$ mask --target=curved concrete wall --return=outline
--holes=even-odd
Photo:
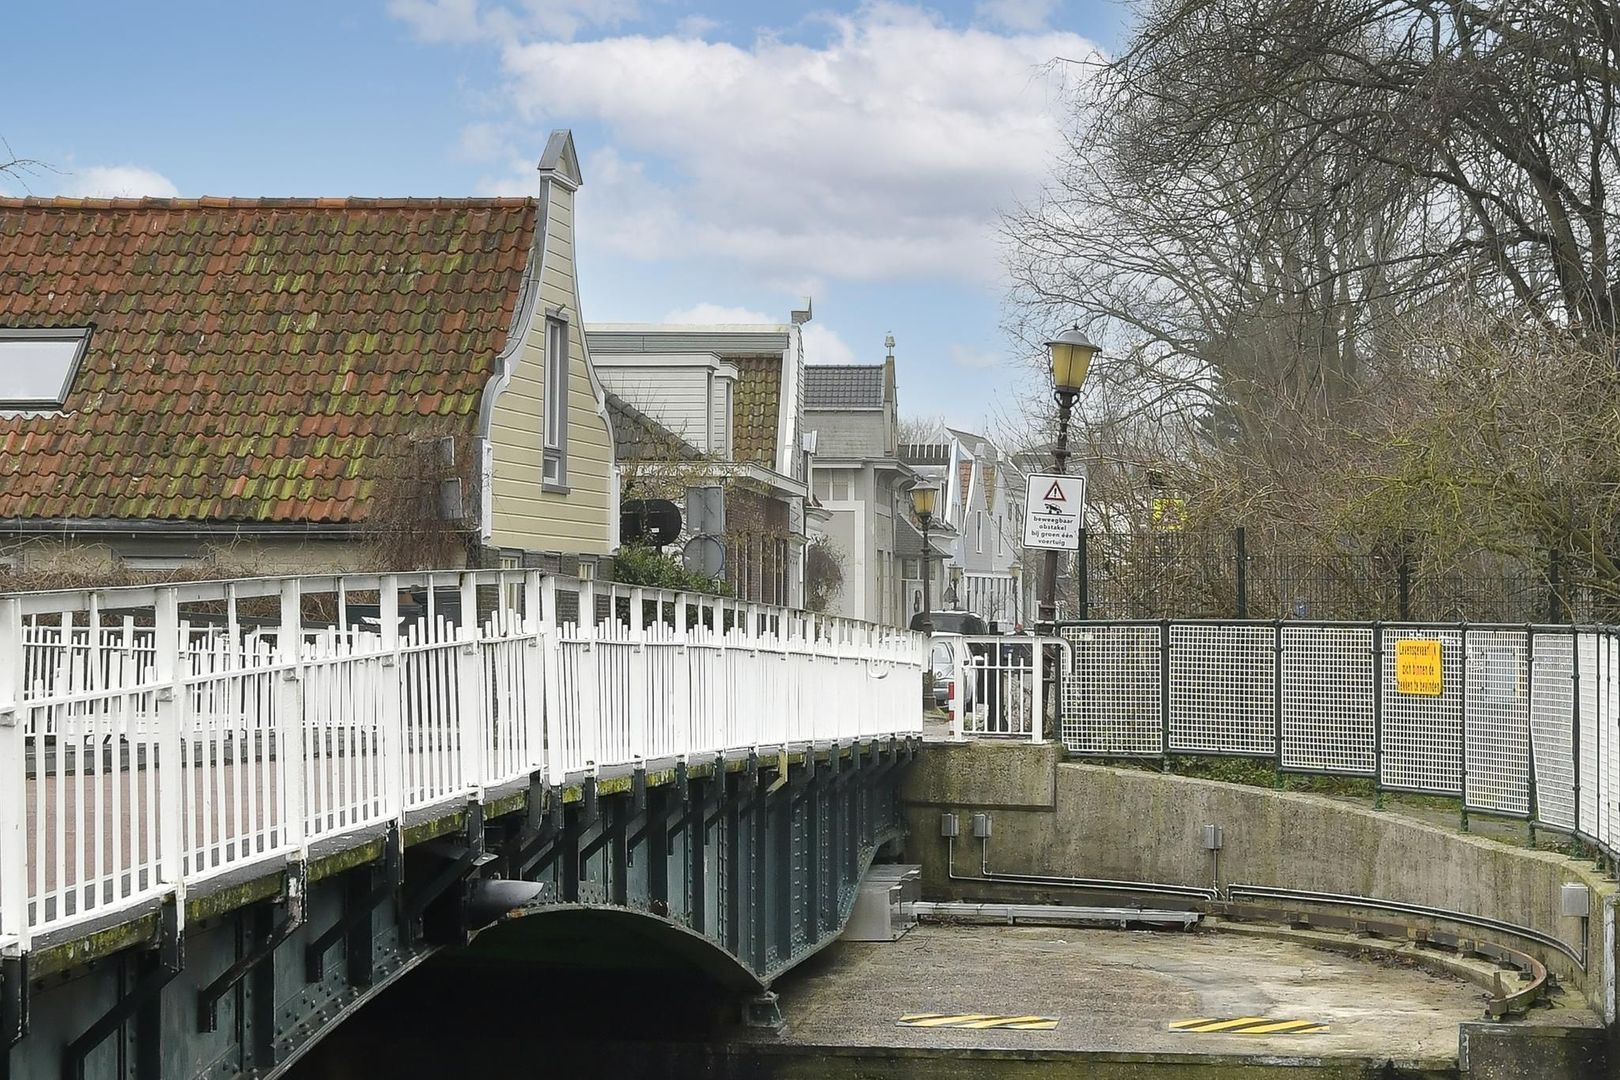
[[[1224,831],[1218,882],[1367,896],[1459,911],[1526,926],[1579,946],[1581,921],[1561,916],[1559,890],[1564,882],[1581,881],[1592,887],[1592,914],[1587,930],[1590,961],[1586,974],[1555,949],[1504,941],[1540,957],[1560,978],[1578,985],[1601,1016],[1613,1023],[1616,887],[1588,863],[1498,842],[1327,797],[1278,791],[1138,770],[1060,763],[1056,747],[969,743],[927,745],[905,779],[902,794],[911,831],[906,859],[923,864],[924,895],[951,898],[1009,898],[1044,892],[949,880],[938,814],[951,810],[963,815],[955,856],[958,874],[978,874],[981,844],[972,838],[970,814],[988,810],[994,823],[987,858],[992,872],[1158,882],[1209,887],[1217,874],[1203,843],[1203,826],[1217,823]],[[1055,889],[1045,895],[1076,903]]]

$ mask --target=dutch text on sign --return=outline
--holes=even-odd
[[[1400,639],[1395,642],[1395,666],[1396,688],[1399,693],[1428,696],[1440,696],[1443,692],[1442,657],[1442,644],[1439,640],[1421,639]]]
[[[1074,550],[1078,545],[1085,500],[1085,481],[1083,477],[1064,475],[1039,474],[1028,477],[1023,545],[1028,549]]]

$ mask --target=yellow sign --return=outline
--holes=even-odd
[[[1157,496],[1152,499],[1151,510],[1151,519],[1153,527],[1166,531],[1175,531],[1182,528],[1184,518],[1185,500],[1175,496]]]
[[[1395,642],[1395,662],[1396,688],[1399,693],[1439,697],[1443,692],[1442,663],[1442,644],[1439,640],[1419,639],[1402,639]]]

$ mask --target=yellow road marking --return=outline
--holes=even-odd
[[[902,1016],[897,1022],[901,1026],[928,1028],[1031,1030],[1053,1030],[1059,1021],[1055,1018],[1036,1015],[954,1014],[925,1013]]]
[[[1243,1017],[1230,1019],[1196,1018],[1171,1022],[1167,1026],[1169,1030],[1187,1033],[1223,1033],[1233,1035],[1299,1034],[1323,1033],[1329,1030],[1329,1026],[1315,1021],[1292,1019],[1281,1019],[1258,1017]]]

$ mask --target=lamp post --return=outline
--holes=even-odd
[[[1068,455],[1067,437],[1071,411],[1093,359],[1100,350],[1077,326],[1061,333],[1046,343],[1053,377],[1054,397],[1058,407],[1058,424],[1053,456],[1055,473],[1065,474]],[[1056,602],[1059,553],[1055,550],[1046,551],[1040,603],[1039,621],[1049,626],[1056,622]]]
[[[925,634],[932,634],[931,580],[929,535],[931,520],[936,506],[937,488],[931,485],[920,484],[910,489],[909,494],[913,511],[919,523],[922,537],[921,566],[923,585],[923,620],[918,629]]]

